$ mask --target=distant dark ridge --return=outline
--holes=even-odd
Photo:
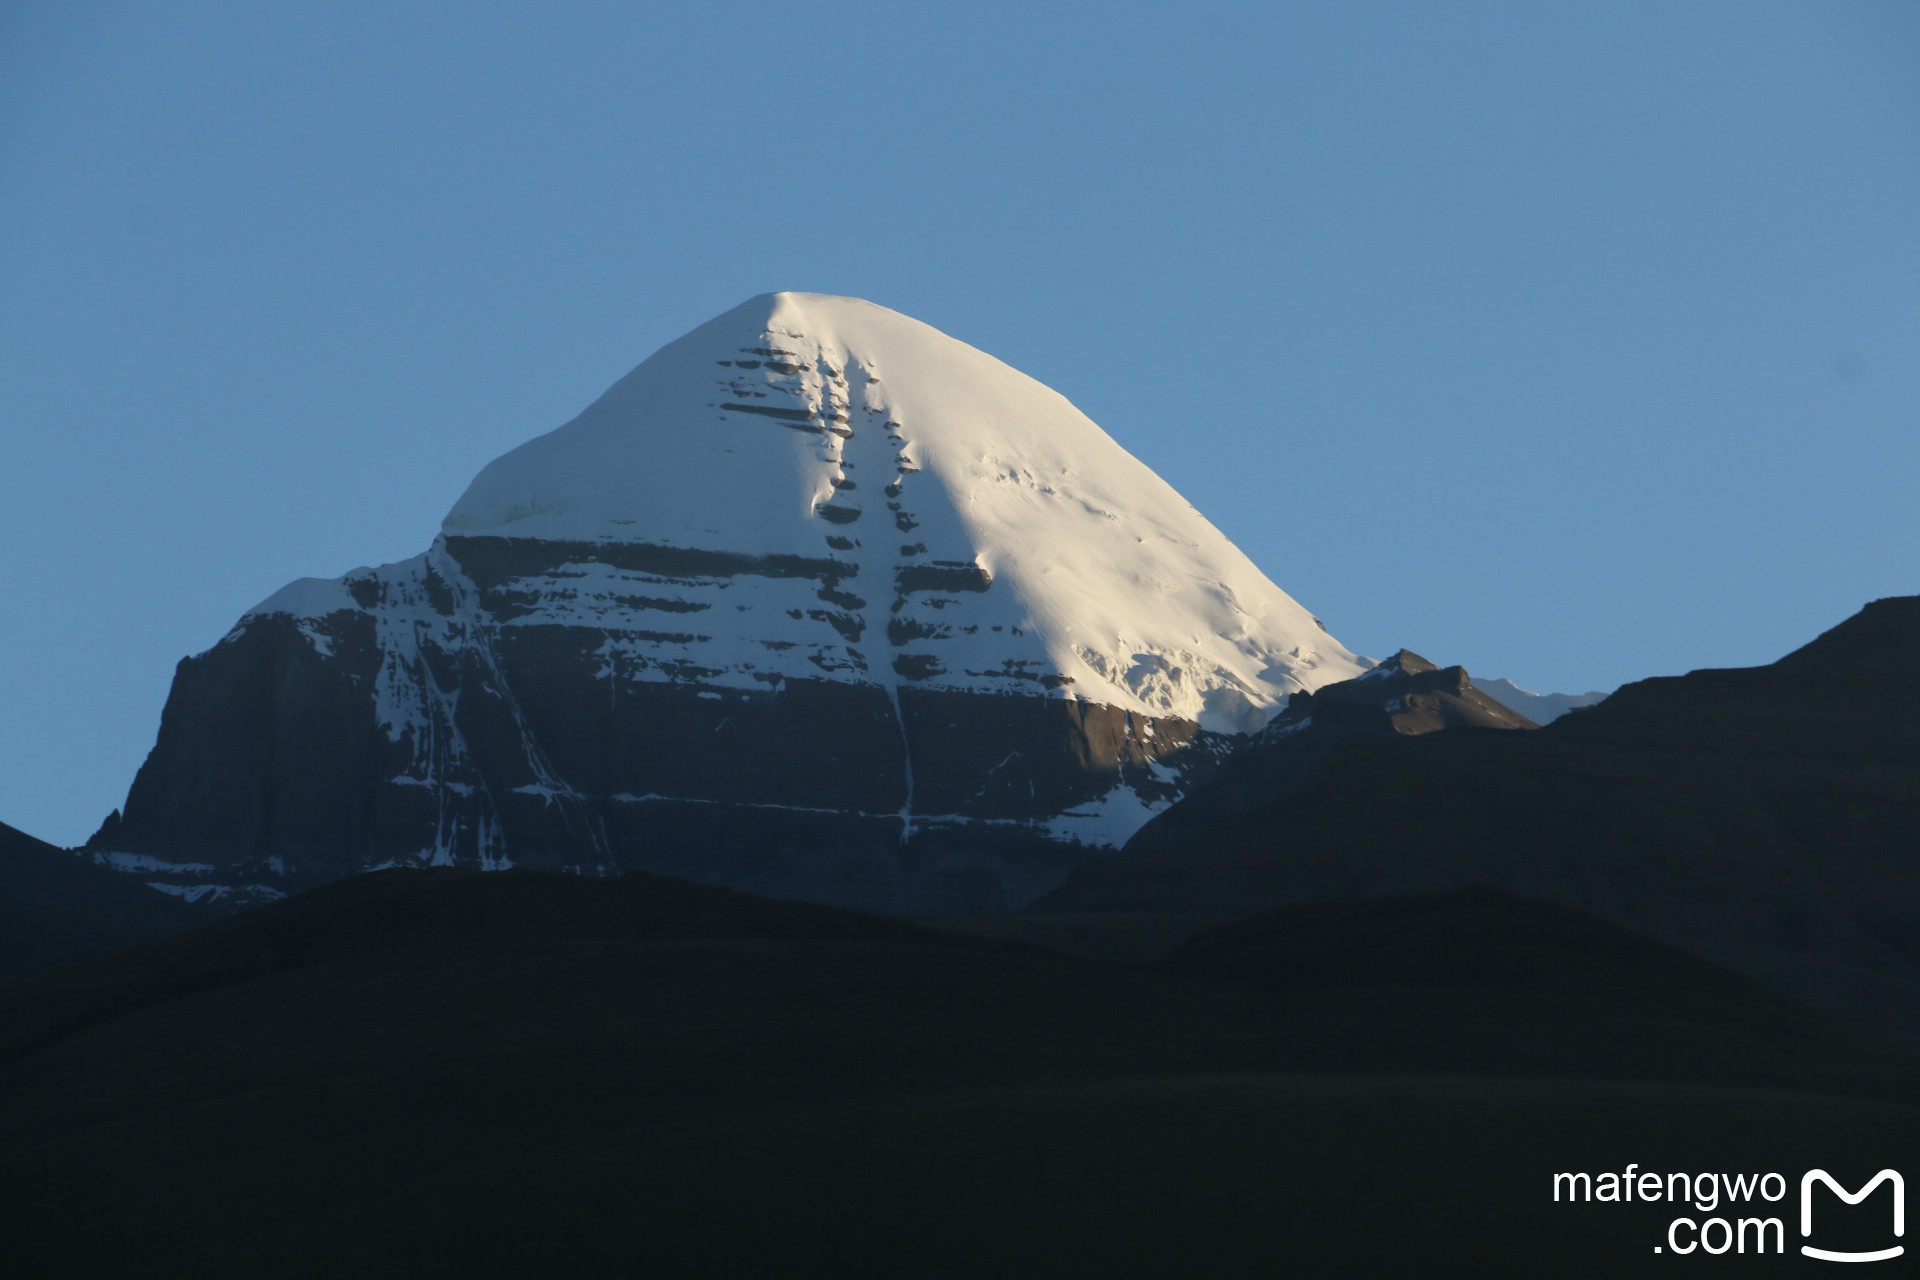
[[[227,919],[154,954],[217,947],[255,948],[268,943],[305,952],[352,945],[409,945],[692,938],[851,938],[957,945],[946,935],[889,918],[834,907],[778,900],[640,871],[609,878],[517,869],[495,872],[450,868],[384,870],[344,879]]]
[[[1356,902],[1286,906],[1200,933],[1182,944],[1162,965],[1167,970],[1203,980],[1239,982],[1278,994],[1377,986],[1532,993],[1646,1003],[1716,1015],[1759,1013],[1771,1015],[1794,1006],[1778,995],[1673,946],[1558,905],[1491,888],[1475,887],[1448,892]]]
[[[1486,888],[1348,904],[1289,906],[1198,935],[1158,966],[1111,966],[1111,979],[1093,978],[1084,963],[1027,943],[989,939],[836,908],[771,899],[643,873],[608,879],[559,872],[393,869],[350,878],[0,994],[0,1063],[129,1017],[167,1017],[166,1008],[181,1000],[252,1002],[283,984],[354,983],[359,971],[437,973],[442,983],[463,972],[538,975],[551,965],[629,964],[664,947],[746,944],[774,946],[803,968],[845,946],[947,953],[912,963],[962,973],[1028,969],[1028,983],[1156,988],[1166,998],[1165,978],[1260,992],[1280,1002],[1221,1042],[1238,1043],[1256,1025],[1266,1065],[1294,1070],[1439,1071],[1475,1075],[1549,1075],[1799,1087],[1920,1097],[1920,1062],[1683,951],[1560,906]],[[989,1004],[969,1007],[986,1039],[1006,1036]],[[1842,1066],[1832,1067],[1834,1046],[1847,1045]]]
[[[1585,1076],[1589,1078],[1691,1080],[1756,1087],[1792,1080],[1803,1087],[1844,1092],[1864,1086],[1895,1096],[1920,1097],[1920,1061],[1734,973],[1665,943],[1559,905],[1477,886],[1445,893],[1283,907],[1195,935],[1157,967],[1190,980],[1246,986],[1282,999],[1291,1018],[1313,1025],[1324,1049],[1348,1069]],[[1844,1044],[1846,1063],[1835,1061],[1835,1047]]]
[[[1290,903],[1354,901],[1487,885],[1559,903],[1662,939],[1908,1044],[1920,1045],[1920,700],[1920,597],[1882,599],[1773,665],[1701,672],[1631,683],[1600,704],[1529,733],[1445,732],[1348,742],[1259,795],[1242,798],[1239,818],[1178,844],[1082,869],[1031,910],[1039,914],[1151,912],[1220,920]],[[1162,816],[1172,826],[1186,801]]]
[[[437,868],[388,870],[352,877],[224,919],[198,913],[171,934],[204,924],[186,936],[165,938],[134,956],[110,958],[81,972],[60,999],[16,1013],[0,1042],[0,1054],[13,1053],[181,996],[230,987],[346,957],[388,952],[507,948],[551,944],[715,939],[800,941],[843,940],[941,946],[966,950],[1028,950],[1020,944],[982,941],[843,909],[777,900],[639,872],[613,878],[518,870],[495,872]]]

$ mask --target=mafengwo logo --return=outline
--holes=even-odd
[[[1788,1229],[1777,1211],[1762,1217],[1786,1199],[1789,1182],[1783,1174],[1657,1173],[1630,1163],[1623,1172],[1553,1174],[1553,1200],[1565,1203],[1669,1203],[1693,1210],[1670,1218],[1662,1241],[1653,1245],[1653,1253],[1667,1255],[1785,1254]],[[1852,1191],[1824,1168],[1805,1171],[1799,1181],[1799,1253],[1815,1260],[1849,1263],[1880,1262],[1902,1257],[1906,1214],[1904,1178],[1898,1170],[1883,1168]],[[1816,1242],[1816,1208],[1821,1228]],[[1885,1186],[1890,1195],[1875,1195]]]
[[[1899,1172],[1884,1168],[1856,1192],[1849,1192],[1824,1170],[1814,1169],[1803,1175],[1801,1182],[1801,1233],[1803,1237],[1814,1235],[1814,1185],[1821,1182],[1847,1205],[1859,1205],[1883,1183],[1891,1183],[1893,1189],[1892,1234],[1896,1238],[1904,1236],[1905,1216],[1904,1180]],[[1866,1262],[1887,1260],[1901,1256],[1904,1250],[1899,1244],[1873,1251],[1834,1251],[1803,1244],[1801,1250],[1803,1255],[1824,1260],[1843,1262]]]

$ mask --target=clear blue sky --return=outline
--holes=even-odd
[[[1920,592],[1920,5],[1910,3],[1112,4],[332,4],[14,2],[0,9],[0,820],[72,844],[118,803],[152,740],[173,667],[285,581],[414,555],[482,463],[566,419],[661,343],[757,292],[794,288],[864,296],[930,322],[1055,386],[1171,482],[1352,648],[1378,656],[1402,645],[1537,689],[1582,690],[1695,667],[1767,662],[1877,596]]]

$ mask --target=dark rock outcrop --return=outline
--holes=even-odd
[[[1126,854],[1136,855],[1224,836],[1272,801],[1336,747],[1373,738],[1417,735],[1452,728],[1533,729],[1535,724],[1475,688],[1460,665],[1443,669],[1404,648],[1359,678],[1293,694],[1283,712],[1234,751],[1217,771],[1170,808],[1150,819],[1125,845]]]

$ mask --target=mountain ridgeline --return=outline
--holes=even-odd
[[[780,293],[754,299],[661,349],[570,423],[499,458],[476,477],[428,551],[408,561],[290,585],[251,611],[214,648],[180,663],[156,743],[123,806],[88,843],[94,857],[182,892],[256,901],[383,866],[659,871],[778,896],[922,915],[1006,910],[1053,888],[1076,863],[1111,854],[1149,817],[1186,792],[1291,695],[1360,674],[1360,662],[1173,491],[1055,392],[928,326],[857,299]]]
[[[1218,781],[1160,815],[1120,860],[1080,870],[1033,909],[1050,916],[1089,917],[1152,913],[1204,922],[1292,904],[1351,902],[1486,886],[1564,905],[1675,944],[1910,1045],[1920,1038],[1920,692],[1920,596],[1881,599],[1772,665],[1642,680],[1531,733],[1498,733],[1467,728],[1415,736],[1384,734],[1336,745],[1306,768],[1262,757],[1273,750],[1264,736],[1221,771]],[[1262,766],[1256,786],[1235,785]]]

